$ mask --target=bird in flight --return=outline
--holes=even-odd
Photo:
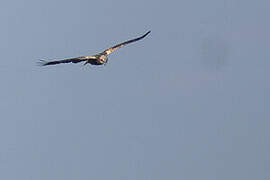
[[[39,60],[41,61],[39,62],[42,66],[53,65],[64,63],[75,63],[84,62],[84,65],[88,64],[95,65],[105,65],[108,61],[108,55],[115,51],[116,50],[123,47],[128,44],[134,42],[138,41],[142,39],[148,35],[151,31],[148,31],[148,32],[141,36],[137,38],[126,41],[122,43],[116,45],[110,48],[109,48],[102,52],[92,56],[86,56],[71,58],[56,60],[47,61],[43,60]]]

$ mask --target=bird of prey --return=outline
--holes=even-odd
[[[84,65],[88,64],[88,63],[92,65],[105,65],[108,61],[108,55],[112,53],[114,51],[118,49],[123,47],[128,44],[142,39],[148,35],[151,31],[148,31],[148,32],[141,36],[137,38],[126,41],[122,43],[116,45],[110,48],[109,48],[102,52],[98,54],[91,56],[86,56],[71,58],[56,60],[49,61],[41,60],[40,62],[42,66],[53,65],[59,64],[62,63],[75,63],[84,62]]]

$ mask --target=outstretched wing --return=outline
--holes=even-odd
[[[54,60],[50,61],[40,60],[39,64],[42,66],[53,65],[64,63],[77,63],[85,61],[88,61],[92,59],[94,60],[97,58],[94,56],[84,56],[82,57],[70,58],[59,60]]]
[[[107,55],[120,48],[128,44],[142,39],[148,35],[151,31],[148,31],[148,32],[141,36],[137,38],[130,40],[124,42],[116,45],[110,48],[105,50],[103,53],[105,53]]]

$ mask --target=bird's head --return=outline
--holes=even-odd
[[[101,63],[105,65],[108,61],[108,59],[107,55],[103,55],[103,53],[99,58]]]

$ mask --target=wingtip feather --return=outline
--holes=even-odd
[[[151,31],[150,29],[148,32],[147,32],[142,36],[143,38],[147,36]]]
[[[38,62],[36,62],[38,66],[46,66],[47,63],[49,63],[45,60],[41,59],[40,58]]]

